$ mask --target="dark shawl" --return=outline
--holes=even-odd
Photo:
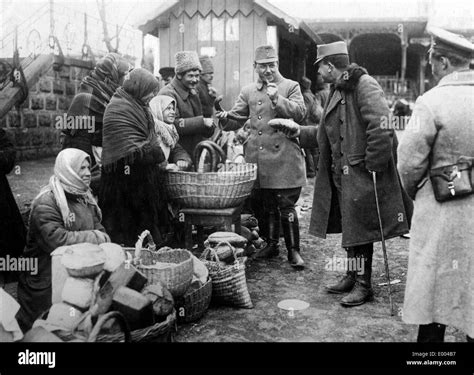
[[[103,142],[103,171],[99,196],[99,203],[103,213],[103,223],[113,242],[130,246],[134,245],[138,236],[146,229],[150,231],[157,244],[161,244],[169,230],[169,220],[165,193],[163,184],[164,178],[158,166],[165,158],[154,131],[154,122],[151,114],[142,99],[158,87],[158,81],[148,72],[144,74],[143,69],[135,69],[126,80],[123,87],[118,89],[106,109],[104,117]]]
[[[95,130],[92,134],[86,129],[80,129],[64,130],[66,136],[63,144],[63,148],[78,148],[88,153],[93,159],[92,146],[102,146],[102,130],[103,116],[106,107],[115,91],[119,86],[121,77],[129,70],[129,63],[118,54],[110,53],[99,61],[93,71],[82,80],[79,91],[73,100],[68,111],[68,116],[93,116],[95,120]]]
[[[19,256],[23,252],[26,236],[26,230],[22,218],[11,190],[6,176],[14,168],[16,150],[8,138],[6,132],[0,128],[0,221],[1,225],[0,232],[0,257],[5,257],[7,254],[13,257]]]
[[[150,73],[143,69],[138,68],[132,71],[124,83],[123,87],[118,89],[106,109],[104,117],[103,140],[103,149],[102,160],[104,168],[107,170],[113,169],[115,164],[120,160],[123,159],[132,163],[137,154],[142,154],[143,148],[146,145],[157,141],[154,130],[154,121],[147,105],[140,100],[158,88],[159,84],[155,77]],[[144,71],[150,75],[142,73]]]

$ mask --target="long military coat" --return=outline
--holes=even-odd
[[[303,147],[319,147],[320,154],[315,182],[312,212],[309,233],[325,239],[327,233],[342,233],[342,247],[348,247],[381,241],[372,176],[368,170],[377,172],[377,189],[385,238],[392,238],[408,232],[410,207],[411,202],[402,188],[396,168],[396,148],[397,142],[393,130],[383,125],[382,120],[389,117],[389,109],[382,90],[374,78],[370,77],[363,68],[352,63],[344,76],[332,87],[322,117],[315,143],[315,127],[302,127],[300,139]],[[340,139],[336,147],[340,147],[342,199],[338,202],[336,190],[332,181],[332,152],[327,130],[340,125]]]

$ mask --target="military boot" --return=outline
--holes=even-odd
[[[282,223],[282,227],[286,246],[288,253],[288,260],[291,266],[298,269],[304,268],[304,261],[300,254],[300,244],[299,223],[296,214],[291,221],[287,218],[283,218]]]
[[[256,253],[255,258],[259,259],[263,259],[270,258],[278,256],[279,252],[279,242],[280,216],[277,212],[276,214],[272,213],[267,219],[267,237],[266,239],[267,245]]]
[[[444,342],[444,338],[445,334],[446,326],[442,324],[434,323],[422,325],[419,326],[417,340],[418,343],[439,342]]]
[[[348,307],[364,304],[365,302],[373,300],[373,291],[371,285],[372,258],[373,254],[373,244],[354,247],[356,260],[358,260],[357,264],[363,265],[363,269],[356,273],[356,277],[354,286],[350,293],[341,300],[341,305]]]
[[[356,275],[357,272],[352,269],[351,265],[355,259],[354,254],[355,254],[353,246],[346,249],[347,257],[347,268],[346,275],[340,279],[340,280],[337,284],[331,285],[326,287],[326,292],[333,294],[341,294],[350,292],[353,288],[355,283]]]

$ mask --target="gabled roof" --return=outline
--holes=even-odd
[[[154,10],[135,22],[135,27],[139,28],[143,33],[153,33],[156,28],[161,26],[166,27],[170,16],[179,17],[184,13],[191,18],[198,12],[204,18],[212,13],[219,18],[225,11],[229,16],[233,16],[240,11],[244,16],[248,16],[253,10],[260,16],[267,12],[271,15],[274,20],[289,26],[291,25],[294,29],[299,29],[301,20],[290,16],[278,8],[271,4],[266,0],[230,1],[220,0],[216,1],[194,0],[168,0],[163,3]]]

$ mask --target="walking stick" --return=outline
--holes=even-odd
[[[380,230],[381,236],[382,247],[384,259],[385,268],[385,272],[387,276],[390,306],[391,316],[394,316],[394,308],[392,299],[391,288],[391,284],[390,279],[388,262],[387,253],[386,249],[382,223],[379,203],[377,191],[376,180],[376,171],[371,171],[373,181],[375,196],[377,212]]]

